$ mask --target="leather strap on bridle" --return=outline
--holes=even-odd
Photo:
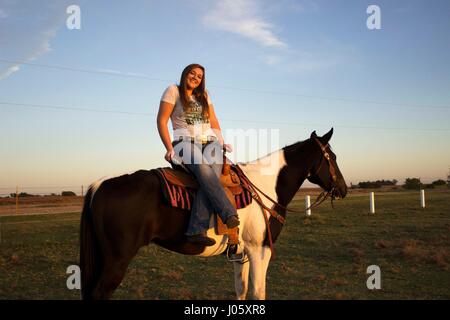
[[[337,179],[335,168],[331,161],[330,155],[329,154],[326,150],[326,149],[328,145],[327,143],[325,146],[321,143],[317,137],[314,137],[315,140],[318,144],[321,149],[322,153],[324,157],[321,160],[321,162],[316,172],[316,174],[319,172],[322,166],[324,158],[325,159],[326,159],[328,163],[330,174],[331,175],[333,184],[334,184]]]
[[[335,168],[331,160],[331,158],[327,150],[326,149],[328,145],[329,144],[323,145],[317,137],[314,137],[314,139],[319,146],[322,152],[323,156],[323,158],[321,158],[321,162],[314,175],[317,175],[323,165],[324,159],[327,161],[328,165],[329,172],[332,179],[331,188],[328,192],[325,191],[321,193],[314,204],[318,202],[317,206],[321,204],[324,201],[331,195],[331,204],[334,209],[333,201],[335,197],[334,196],[334,192],[336,188],[336,185],[337,177]],[[322,198],[319,203],[318,201],[320,197],[324,197]],[[311,209],[315,206],[310,206]],[[323,196],[325,192],[326,192],[325,196]]]

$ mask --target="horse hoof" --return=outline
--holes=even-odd
[[[193,235],[187,236],[187,240],[192,243],[199,244],[206,246],[212,246],[217,243],[216,242],[214,239],[210,238],[203,234],[197,234]]]

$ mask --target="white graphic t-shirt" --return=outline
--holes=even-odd
[[[190,136],[188,137],[205,136],[216,136],[211,128],[210,122],[208,118],[203,118],[202,113],[202,107],[200,103],[196,101],[193,95],[191,95],[188,109],[185,113],[180,98],[178,87],[174,84],[169,86],[164,92],[161,98],[162,101],[175,105],[171,117],[172,126],[174,134],[174,140],[178,140],[181,137]],[[212,103],[208,92],[206,90],[208,104],[211,105]]]

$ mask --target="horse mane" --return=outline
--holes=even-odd
[[[293,151],[295,151],[299,149],[300,148],[304,147],[309,140],[308,138],[307,140],[299,141],[290,145],[286,146],[282,148],[283,150],[288,152]]]

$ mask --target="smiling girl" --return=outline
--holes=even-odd
[[[175,155],[183,159],[184,164],[196,177],[200,187],[196,195],[192,208],[191,216],[186,234],[188,241],[202,244],[206,246],[211,246],[215,244],[215,240],[206,236],[206,232],[209,227],[210,213],[217,212],[229,228],[238,227],[239,221],[236,210],[227,197],[219,179],[222,171],[222,165],[223,159],[221,154],[222,148],[231,151],[231,145],[225,144],[221,131],[209,94],[205,87],[205,68],[198,64],[190,64],[182,72],[179,85],[170,85],[164,92],[161,99],[157,120],[158,130],[162,141],[166,149],[165,159],[171,163]],[[169,132],[167,123],[170,118],[174,137],[172,142]]]

